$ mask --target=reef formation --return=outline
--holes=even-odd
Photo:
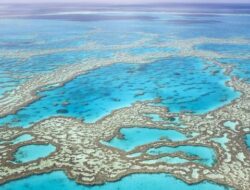
[[[142,102],[137,102],[130,106],[116,110],[110,114],[94,123],[89,123],[69,117],[51,117],[36,123],[28,128],[11,128],[4,126],[0,128],[1,139],[4,143],[0,144],[0,184],[16,179],[35,174],[45,173],[57,170],[63,170],[71,178],[82,184],[101,184],[105,182],[118,180],[122,177],[134,173],[169,173],[189,183],[195,183],[205,180],[227,185],[242,190],[250,190],[250,153],[243,139],[246,134],[250,132],[249,126],[250,120],[249,116],[250,108],[250,84],[230,74],[234,67],[230,64],[222,64],[217,60],[221,58],[234,58],[249,59],[249,55],[236,55],[222,54],[210,51],[195,49],[197,45],[206,43],[225,44],[249,44],[249,39],[224,39],[202,38],[183,40],[177,40],[161,43],[148,43],[152,39],[148,38],[125,47],[108,47],[96,46],[96,48],[104,48],[123,49],[140,46],[165,47],[175,48],[178,52],[170,52],[148,53],[136,56],[128,53],[118,53],[111,59],[90,59],[78,64],[63,66],[51,72],[41,75],[35,75],[30,79],[14,90],[5,94],[0,100],[0,116],[2,117],[15,112],[39,98],[36,92],[61,85],[79,75],[84,74],[91,70],[117,63],[140,64],[152,64],[156,60],[179,56],[184,57],[198,57],[219,66],[230,79],[226,84],[242,94],[239,98],[224,106],[208,113],[202,115],[187,112],[171,113],[164,107],[151,104],[162,100],[153,100]],[[121,138],[120,129],[135,127],[141,127],[176,130],[188,136],[187,140],[174,142],[168,139],[164,139],[137,147],[128,152],[103,144],[115,137]],[[182,145],[203,146],[212,148],[216,153],[215,164],[210,167],[194,162],[197,158],[180,152],[151,155],[147,153],[149,149],[167,146],[176,147]],[[56,146],[56,151],[52,153],[48,157],[25,163],[13,163],[13,155],[18,148],[29,144],[50,144]],[[184,163],[178,163],[156,162],[165,156],[182,158],[188,161]],[[30,134],[35,138],[16,144],[11,144],[10,141],[24,134]],[[147,114],[157,114],[163,119],[159,121],[152,120]],[[178,117],[180,123],[187,127],[181,127],[177,124],[173,124],[171,120]],[[232,122],[237,123],[234,128],[226,127],[225,122]],[[223,144],[214,139],[227,137],[227,142]],[[22,57],[33,56],[35,52]],[[17,55],[9,53],[11,57]]]

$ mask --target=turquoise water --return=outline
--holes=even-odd
[[[224,54],[237,55],[244,56],[248,54],[249,54],[250,50],[250,44],[239,45],[231,44],[204,44],[196,46],[197,49],[207,50],[216,52]]]
[[[223,84],[228,79],[221,73],[211,77],[210,70],[204,70],[204,62],[197,58],[185,58],[177,57],[163,60],[150,64],[143,65],[125,64],[117,64],[92,71],[85,75],[80,76],[61,87],[40,93],[44,97],[19,111],[14,115],[10,115],[4,118],[0,119],[0,124],[4,125],[9,123],[13,126],[22,126],[26,127],[31,124],[42,119],[52,116],[60,115],[71,116],[83,119],[87,122],[93,122],[108,114],[113,110],[127,106],[139,100],[151,100],[157,98],[162,98],[162,105],[168,106],[171,111],[176,112],[185,110],[189,110],[198,113],[203,113],[229,102],[239,95]],[[63,104],[65,102],[69,103],[67,105]]]
[[[6,92],[12,90],[22,82],[22,79],[14,77],[13,73],[8,71],[3,68],[8,66],[12,61],[14,64],[14,61],[4,59],[0,58],[0,97]]]
[[[49,174],[37,175],[11,182],[1,186],[1,190],[62,190],[129,190],[127,189],[136,190],[196,190],[228,190],[232,189],[225,186],[221,186],[207,181],[193,185],[189,185],[184,182],[169,175],[163,174],[135,174],[125,177],[120,180],[116,182],[111,183],[107,183],[101,186],[91,186],[79,185],[72,180],[68,179],[63,172],[57,171],[59,172],[54,172]]]
[[[185,146],[167,147],[162,147],[149,149],[148,152],[149,154],[156,155],[166,153],[172,153],[181,152],[187,155],[191,156],[195,156],[198,158],[193,161],[195,162],[206,165],[211,167],[216,161],[216,155],[215,151],[211,148],[202,146],[193,146],[185,145]],[[178,163],[182,163],[182,161],[180,162],[175,162]]]
[[[221,59],[218,61],[220,61],[225,64],[230,64],[234,65],[233,75],[234,75],[249,82],[250,82],[250,68],[249,59]]]
[[[167,48],[163,48],[147,47],[139,47],[141,48],[136,48],[128,49],[127,52],[135,55],[139,55],[148,53],[152,53],[167,52],[177,52],[177,49],[171,48],[165,47]],[[123,51],[124,53],[124,50]]]
[[[52,145],[48,144],[50,145],[28,145],[20,147],[15,153],[14,156],[14,162],[19,163],[24,163],[36,160],[40,158],[43,158],[48,156],[56,150],[56,147]]]
[[[59,21],[51,19],[47,20],[21,19],[1,19],[0,22],[1,27],[0,52],[15,50],[24,51],[35,50],[47,50],[59,48],[64,48],[79,47],[85,45],[89,42],[96,42],[108,45],[126,44],[130,44],[136,40],[141,39],[146,34],[155,34],[159,36],[158,41],[168,41],[172,39],[181,38],[210,37],[222,38],[235,37],[250,37],[249,30],[250,26],[249,21],[249,15],[236,15],[232,14],[224,15],[213,15],[212,20],[210,15],[205,15],[201,16],[196,14],[172,14],[157,12],[134,12],[129,14],[135,16],[153,16],[154,20],[120,20],[93,22],[76,22],[63,20]],[[87,52],[83,51],[66,53],[60,53],[56,55],[49,55],[34,57],[27,60],[23,60],[0,57],[0,85],[2,80],[2,71],[7,72],[14,72],[19,75],[24,76],[26,80],[29,72],[42,72],[53,69],[62,64],[70,64],[78,62],[80,59],[91,56],[97,58],[106,54],[102,51],[96,52]],[[234,53],[246,52],[249,46],[243,46],[217,45],[209,44],[204,47],[214,51],[218,51]],[[152,52],[159,51],[159,49],[145,48],[141,48],[133,50],[127,50],[139,54],[145,52]],[[0,95],[7,91],[12,89],[19,84],[13,84],[13,88],[7,88],[11,83],[4,83],[4,89],[1,85],[0,91]],[[127,12],[119,12],[115,15],[127,15]],[[9,78],[15,79],[10,73]],[[172,51],[172,49],[166,49],[163,51]],[[217,22],[208,22],[211,20]]]
[[[149,117],[151,120],[155,122],[160,121],[164,121],[163,117],[162,119],[158,114],[145,114],[145,116]]]
[[[0,144],[7,143],[17,144],[27,141],[34,139],[32,138],[34,137],[28,134],[24,134],[22,135],[21,135],[10,141],[2,141],[0,138]]]
[[[224,134],[224,135],[220,137],[212,138],[212,140],[220,144],[222,147],[223,148],[226,150],[228,150],[227,145],[227,144],[229,141],[228,136],[227,138],[227,134]]]
[[[188,160],[183,158],[177,157],[164,156],[164,157],[157,159],[153,160],[149,160],[143,161],[143,163],[150,164],[160,163],[165,162],[169,164],[181,164],[189,162]]]
[[[224,76],[218,67],[214,67],[204,70],[206,63],[198,58],[173,57],[165,60],[159,60],[152,64],[142,65],[130,65],[121,63],[92,71],[69,82],[64,86],[48,91],[38,93],[44,97],[25,107],[16,114],[0,119],[0,125],[18,126],[27,127],[33,123],[49,117],[58,115],[71,116],[83,119],[87,122],[93,122],[108,114],[115,109],[121,108],[139,100],[150,100],[161,97],[163,101],[161,105],[168,106],[171,112],[177,112],[186,110],[198,113],[204,113],[226,104],[240,95],[224,85],[228,78]],[[230,14],[221,15],[178,14],[163,12],[135,12],[129,14],[150,16],[154,19],[118,20],[91,22],[58,21],[51,19],[47,20],[23,19],[0,19],[0,55],[10,51],[35,51],[85,46],[88,42],[96,42],[107,45],[131,44],[149,34],[158,34],[156,41],[164,42],[175,39],[182,39],[202,37],[209,37],[222,38],[237,37],[250,38],[250,28],[249,15]],[[162,190],[166,188],[176,190],[221,190],[225,187],[207,182],[193,185],[189,185],[172,177],[161,174],[150,174],[133,175],[123,178],[120,182],[108,183],[103,186],[81,186],[70,180],[61,171],[39,176],[34,176],[11,182],[0,187],[4,190],[57,189],[70,189],[74,190],[83,189],[126,189]],[[26,59],[0,56],[0,96],[26,81],[33,75],[53,70],[62,65],[78,63],[81,59],[111,57],[116,51],[106,50],[63,52],[36,56]],[[186,137],[174,131],[153,130],[152,129],[122,129],[121,133],[125,133],[125,139],[114,138],[110,143],[126,151],[140,145],[158,140],[165,134],[169,139],[182,140]],[[56,149],[50,145],[46,147],[31,145],[19,149],[16,155],[17,162],[26,162],[46,156]],[[206,147],[185,146],[166,149],[175,153],[179,148],[183,153],[196,155],[199,159],[194,161],[209,166],[214,163],[214,151]],[[246,55],[249,51],[249,45],[223,45],[205,44],[195,48],[204,49],[221,53],[240,55]],[[248,59],[223,59],[222,62],[236,65],[233,74],[249,81],[250,65]],[[123,50],[119,52],[128,52],[136,55],[155,52],[174,52],[178,50],[170,48],[150,48],[141,47]],[[179,158],[173,158],[165,157],[163,161],[175,163],[185,163]],[[13,143],[18,143],[28,140],[31,136],[23,136],[14,140]],[[151,120],[162,121],[160,117],[153,115]],[[225,138],[216,139],[225,146]],[[246,142],[250,147],[249,138],[247,134]],[[117,12],[118,15],[128,14],[126,12]],[[210,75],[214,71],[219,71],[214,75]]]
[[[120,139],[116,137],[112,139],[112,140],[104,144],[108,145],[127,151],[129,151],[140,145],[146,144],[161,140],[168,139],[172,141],[180,141],[188,139],[185,135],[181,133],[174,130],[166,130],[156,129],[144,128],[140,128],[134,127],[136,128],[121,128],[120,132],[124,138]]]
[[[236,130],[236,126],[240,124],[239,123],[238,121],[227,121],[223,123],[224,126],[230,128],[232,130]]]
[[[11,142],[14,144],[16,144],[27,141],[34,139],[32,138],[34,137],[28,134],[24,134],[18,137]]]
[[[245,137],[245,142],[249,150],[250,150],[250,134],[247,134]]]

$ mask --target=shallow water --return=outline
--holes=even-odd
[[[232,73],[234,75],[249,82],[250,82],[250,68],[249,59],[220,59],[218,60],[225,64],[229,64],[227,63],[234,65],[234,69]]]
[[[248,44],[241,45],[229,44],[204,44],[196,46],[197,49],[206,50],[212,51],[224,54],[238,55],[243,56],[249,54],[250,50],[250,45]]]
[[[18,144],[22,142],[28,141],[33,139],[34,138],[30,135],[28,134],[24,134],[18,137],[11,142],[14,144]]]
[[[40,93],[44,97],[37,101],[25,107],[14,115],[10,115],[4,118],[0,119],[0,124],[9,124],[13,126],[21,126],[26,127],[34,122],[51,116],[60,115],[71,116],[83,119],[87,122],[93,122],[108,114],[112,111],[119,108],[130,105],[136,101],[141,100],[152,100],[156,98],[162,98],[161,105],[168,106],[169,110],[175,112],[189,110],[198,113],[203,113],[225,104],[229,102],[239,95],[230,88],[226,87],[224,84],[227,79],[222,73],[212,76],[209,69],[204,70],[204,62],[196,58],[183,58],[178,57],[164,60],[149,64],[143,65],[117,64],[92,71],[85,75],[80,76],[61,87]]]
[[[216,18],[217,22],[200,22],[199,17],[195,14],[172,14],[157,12],[150,12],[156,19],[148,21],[146,20],[119,20],[95,22],[83,22],[61,21],[50,19],[51,20],[15,19],[1,19],[0,22],[1,27],[0,52],[5,52],[11,50],[49,50],[57,48],[67,48],[78,47],[85,45],[89,42],[96,42],[107,45],[130,44],[136,40],[141,39],[146,34],[155,34],[159,36],[160,41],[168,41],[172,39],[179,38],[209,37],[225,38],[234,37],[249,37],[249,15],[215,15],[212,19]],[[65,52],[53,55],[38,56],[27,60],[23,60],[1,57],[0,60],[1,71],[13,72],[26,78],[29,72],[42,72],[53,69],[64,64],[70,64],[78,62],[80,59],[89,57],[103,57],[106,52],[102,50],[95,52],[89,52],[83,51],[66,53]],[[211,45],[207,48],[217,51],[240,52],[243,48],[240,46],[231,46]],[[138,54],[145,52],[152,52],[163,51],[157,48],[139,48],[129,51]],[[132,15],[148,15],[149,12],[140,12],[142,13],[131,12]],[[210,20],[212,15],[205,15],[201,18],[206,21]],[[118,12],[117,15],[128,14],[125,12]],[[174,51],[171,49],[166,49],[164,51]],[[172,22],[182,20],[186,22]],[[3,92],[9,90],[1,88]],[[243,51],[249,49],[248,45]],[[16,67],[11,67],[12,63]],[[42,65],[44,69],[39,69]],[[189,20],[193,21],[193,23],[188,21]],[[108,54],[113,53],[109,51]]]
[[[183,158],[177,157],[164,156],[164,157],[157,159],[153,160],[149,160],[143,161],[143,163],[150,164],[160,163],[164,162],[170,164],[181,164],[189,162],[188,160]]]
[[[164,121],[163,117],[162,119],[158,114],[145,114],[145,116],[149,117],[152,121],[156,122],[160,121]]]
[[[0,144],[10,143],[14,145],[17,144],[22,143],[26,141],[29,141],[33,139],[33,138],[34,137],[29,134],[24,134],[22,135],[21,135],[12,140],[4,141],[6,140],[1,140],[1,137],[0,140]]]
[[[229,143],[229,137],[228,139],[227,134],[224,134],[223,136],[210,139],[220,144],[222,148],[225,148],[223,149],[228,150],[227,145],[228,141]]]
[[[236,126],[240,124],[239,123],[238,121],[227,121],[223,123],[224,126],[230,128],[232,130],[236,130]]]
[[[15,152],[14,157],[14,162],[19,163],[24,163],[36,160],[40,158],[43,158],[48,156],[56,150],[56,147],[52,145],[48,144],[50,145],[26,145],[21,147]]]
[[[203,146],[196,146],[184,145],[186,146],[169,147],[165,147],[153,148],[148,150],[148,153],[153,155],[157,155],[165,153],[172,153],[181,152],[189,156],[195,156],[198,158],[193,161],[204,165],[210,166],[211,167],[216,161],[216,155],[215,151],[211,148]],[[177,161],[176,163],[181,163],[185,162],[181,160],[180,162]]]
[[[250,151],[250,134],[247,134],[247,136],[246,134],[244,139],[247,146]]]
[[[59,172],[54,172],[49,174],[37,175],[23,179],[11,182],[6,184],[1,187],[1,190],[45,190],[43,189],[50,190],[83,190],[126,190],[130,189],[137,190],[166,190],[166,186],[168,190],[225,190],[229,190],[229,188],[212,183],[208,182],[204,182],[193,185],[189,185],[180,180],[173,177],[169,175],[163,174],[135,174],[125,177],[120,180],[116,182],[111,183],[107,183],[101,186],[86,186],[77,184],[73,181],[67,178],[63,172],[57,171]]]
[[[156,61],[155,63],[144,65],[131,65],[121,63],[92,71],[69,82],[65,86],[48,91],[39,93],[43,98],[25,107],[16,114],[0,119],[0,125],[5,125],[27,127],[33,123],[49,117],[58,115],[71,116],[83,119],[87,122],[93,122],[108,114],[115,109],[121,108],[139,100],[151,100],[155,98],[162,98],[162,105],[169,107],[171,111],[175,112],[187,110],[197,113],[204,113],[215,109],[228,103],[240,95],[224,85],[228,79],[218,67],[211,66],[205,70],[206,62],[197,58],[192,57],[186,58],[174,57],[169,59]],[[221,15],[215,14],[202,15],[196,14],[170,14],[166,12],[133,12],[127,13],[118,11],[116,15],[130,14],[129,20],[106,20],[87,22],[76,22],[64,20],[6,19],[0,19],[0,53],[4,54],[9,51],[15,50],[19,52],[37,50],[35,51],[63,48],[79,47],[91,42],[96,42],[108,45],[130,44],[149,34],[158,34],[157,41],[164,42],[175,39],[182,39],[204,37],[226,38],[237,37],[250,38],[250,31],[249,14],[225,14]],[[123,178],[120,182],[108,183],[103,186],[81,186],[68,179],[62,171],[38,176],[34,176],[4,184],[0,189],[22,190],[43,189],[52,190],[70,189],[74,190],[87,189],[124,189],[165,190],[167,186],[169,190],[221,190],[227,188],[208,182],[191,185],[185,183],[172,177],[161,174],[150,174],[133,175]],[[26,59],[0,56],[0,96],[26,81],[34,74],[50,71],[63,65],[77,63],[83,59],[109,57],[114,55],[115,51],[101,50],[99,51],[81,51],[54,53],[49,55],[41,55]],[[140,131],[136,129],[123,129],[126,138],[122,140],[115,138],[111,141],[117,147],[125,150],[129,150],[139,145],[159,140],[164,133],[168,138],[181,140],[186,139],[183,135],[173,131],[149,130]],[[209,166],[213,164],[213,151],[206,147],[199,147],[188,146],[180,148],[169,148],[165,151],[175,151],[179,149],[185,153],[197,155],[201,160],[194,161]],[[36,145],[31,145],[18,150],[24,152],[16,155],[18,161],[27,162],[45,156],[54,151],[54,147],[47,147],[40,149]],[[196,48],[223,53],[242,55],[249,53],[249,46],[203,44]],[[233,74],[249,81],[250,64],[248,59],[220,59],[224,64],[230,63],[236,65]],[[169,48],[148,48],[140,47],[123,50],[120,52],[128,52],[136,55],[151,52],[174,52],[178,50]],[[175,163],[182,163],[186,160],[165,158],[163,161]],[[30,138],[26,136],[15,139],[12,143],[19,143]],[[224,146],[226,142],[224,137],[215,140]],[[246,144],[250,147],[250,138],[248,134],[245,139]],[[136,15],[149,17],[139,17],[145,19],[130,19]],[[152,120],[161,121],[160,117],[152,116]],[[105,16],[110,14],[105,12]]]
[[[122,150],[129,151],[140,145],[146,144],[161,140],[168,140],[168,139],[172,141],[182,141],[187,139],[187,137],[183,134],[174,130],[167,130],[144,128],[139,128],[136,127],[132,128],[123,128],[119,131],[123,137],[124,138],[120,139],[116,137],[107,143],[104,144],[115,147]]]

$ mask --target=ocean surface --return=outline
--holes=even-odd
[[[120,10],[115,7],[94,10],[93,8],[86,10],[75,7],[69,10],[65,7],[50,7],[38,9],[27,5],[27,10],[41,10],[28,13],[23,7],[15,8],[11,7],[5,11],[0,12],[0,98],[35,75],[50,72],[62,66],[78,63],[90,59],[109,59],[117,53],[129,53],[133,55],[162,52],[178,52],[178,48],[136,47],[129,47],[134,43],[150,36],[157,36],[157,41],[164,42],[180,39],[188,39],[205,37],[222,39],[231,38],[250,38],[250,18],[249,7],[229,7],[221,5],[214,10],[210,5],[207,9],[203,7],[174,11],[174,7],[167,9],[154,7],[151,11],[136,7],[127,7]],[[131,105],[137,101],[152,100],[160,97],[162,102],[154,104],[168,107],[171,112],[189,111],[198,114],[203,114],[225,105],[241,95],[225,84],[229,79],[220,68],[198,57],[183,57],[173,56],[166,59],[159,60],[146,64],[118,63],[90,71],[73,79],[62,86],[43,91],[36,92],[41,98],[19,110],[16,114],[11,114],[0,119],[0,126],[29,128],[34,123],[53,116],[65,116],[78,118],[90,123],[95,122],[115,110]],[[57,190],[62,189],[81,190],[85,189],[102,190],[116,189],[151,190],[174,190],[178,189],[187,190],[223,190],[231,188],[206,181],[190,185],[170,175],[162,174],[133,174],[115,182],[109,182],[101,186],[90,186],[80,185],[71,180],[61,171],[56,171],[48,174],[36,175],[10,182],[0,186],[0,190]],[[185,135],[176,131],[164,130],[155,130],[147,128],[125,128],[120,131],[126,138],[122,139],[115,138],[105,144],[127,151],[131,150],[137,146],[159,140],[163,135],[174,141],[185,140]],[[211,167],[216,161],[214,150],[208,147],[179,146],[174,148],[167,147],[157,150],[149,150],[149,154],[157,154],[180,151],[200,158],[194,162]],[[27,162],[47,156],[56,149],[51,145],[45,146],[31,145],[20,148],[15,154],[15,163]],[[249,53],[250,45],[235,45],[206,43],[194,47],[200,50],[206,50],[223,54],[243,55]],[[217,59],[224,64],[234,64],[233,75],[250,82],[250,68],[249,59]],[[95,43],[110,46],[127,46],[127,48],[119,49],[92,49],[82,50],[81,48]],[[31,135],[24,135],[11,142],[15,144],[33,139]],[[185,160],[167,158],[165,162],[184,163]],[[244,140],[249,148],[249,134]],[[24,57],[30,52],[35,55]],[[140,138],[136,138],[137,133],[141,134]]]

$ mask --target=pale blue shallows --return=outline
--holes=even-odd
[[[222,63],[227,64],[232,64],[234,66],[234,70],[233,70],[232,74],[238,77],[247,81],[248,82],[250,82],[250,68],[249,59],[219,59]]]
[[[149,128],[141,128],[135,127],[133,128],[121,128],[120,132],[122,136],[122,139],[116,137],[112,139],[108,142],[102,142],[103,144],[117,148],[126,151],[130,151],[134,149],[139,146],[150,143],[163,140],[180,141],[186,140],[188,138],[181,133],[173,130],[165,130]],[[216,161],[216,155],[213,149],[208,147],[202,146],[186,146],[168,147],[164,147],[149,149],[148,153],[154,155],[166,153],[172,153],[181,152],[189,156],[195,156],[198,158],[193,161],[195,162],[209,166],[212,166]],[[176,163],[182,163],[185,161],[180,159],[176,159],[172,161],[169,159],[165,159]]]
[[[208,147],[202,146],[192,146],[184,145],[186,146],[169,147],[165,147],[155,148],[148,150],[148,153],[154,155],[156,155],[166,153],[172,153],[181,152],[189,156],[196,156],[199,157],[195,160],[193,161],[195,162],[209,166],[211,166],[215,163],[216,159],[216,155],[213,149]]]
[[[197,58],[185,58],[177,57],[169,59],[162,60],[149,64],[142,65],[128,64],[117,64],[92,71],[69,82],[63,86],[49,91],[41,92],[43,98],[25,107],[16,114],[0,119],[0,124],[9,124],[13,126],[21,126],[26,127],[33,123],[51,116],[61,115],[72,116],[83,119],[87,122],[93,122],[108,114],[115,109],[130,105],[136,101],[141,100],[152,100],[156,98],[162,98],[162,105],[169,107],[170,110],[175,112],[187,110],[199,113],[203,113],[226,104],[239,95],[230,88],[226,87],[224,83],[228,79],[220,72],[215,75],[211,75],[211,71],[219,69],[211,66],[208,70],[204,70],[204,62]],[[67,105],[63,104],[67,101]]]
[[[233,55],[239,55],[243,56],[250,52],[250,44],[239,45],[231,44],[203,44],[198,46],[195,48],[203,50],[207,50],[224,54]]]
[[[250,150],[250,134],[247,134],[245,137],[245,142],[249,150]]]
[[[111,183],[107,183],[101,186],[92,186],[78,185],[73,181],[67,178],[63,172],[57,171],[59,172],[54,172],[49,174],[37,175],[32,176],[25,179],[21,179],[16,181],[13,181],[0,187],[1,190],[130,190],[128,189],[135,190],[233,190],[225,186],[221,186],[213,183],[208,182],[204,182],[192,185],[189,185],[180,180],[173,177],[169,175],[163,174],[134,174],[124,178],[119,181]]]
[[[0,144],[7,143],[17,144],[27,141],[34,139],[32,138],[34,137],[28,134],[24,134],[22,135],[21,135],[10,141],[4,141],[0,139]]]
[[[174,130],[167,130],[144,128],[139,128],[136,127],[132,128],[122,128],[120,131],[124,138],[122,139],[116,138],[118,137],[113,138],[110,142],[104,144],[108,145],[127,151],[129,151],[140,145],[146,144],[161,140],[168,139],[172,141],[180,141],[185,140],[188,138],[183,134]]]
[[[28,134],[24,134],[20,136],[13,140],[12,143],[15,144],[21,143],[27,141],[31,140],[34,138],[30,135]]]
[[[15,153],[14,156],[14,162],[19,163],[24,163],[36,160],[40,158],[43,158],[48,156],[56,150],[56,147],[52,145],[48,144],[50,145],[28,145],[20,147]]]
[[[211,66],[205,71],[205,62],[197,58],[185,58],[181,57],[158,61],[152,64],[144,65],[136,65],[118,64],[108,67],[98,69],[69,82],[65,86],[39,94],[46,96],[24,108],[16,114],[0,119],[0,125],[9,124],[13,126],[27,127],[33,123],[49,117],[58,115],[71,116],[83,119],[87,122],[93,122],[108,114],[113,110],[127,106],[138,100],[147,100],[161,97],[163,100],[162,105],[170,107],[170,111],[177,111],[190,110],[200,114],[225,105],[240,95],[224,85],[228,78],[223,75],[220,68]],[[70,21],[15,19],[0,19],[0,52],[4,53],[10,50],[26,51],[78,47],[93,41],[111,45],[130,44],[142,38],[144,33],[152,33],[158,35],[158,40],[163,42],[175,39],[182,39],[202,37],[229,38],[250,38],[250,28],[249,15],[231,14],[227,15],[199,14],[171,14],[156,12],[141,12],[136,14],[155,17],[151,20],[119,20],[92,22],[74,22]],[[183,190],[226,190],[226,187],[206,182],[190,185],[165,174],[152,174],[131,175],[117,182],[108,183],[103,186],[82,186],[67,178],[63,172],[54,172],[38,176],[33,176],[8,183],[0,186],[0,190],[92,190],[129,190]],[[78,63],[83,59],[92,58],[112,57],[115,51],[87,51],[65,52],[48,55],[41,55],[26,59],[18,59],[7,57],[0,57],[0,96],[24,82],[34,74],[50,71],[62,65]],[[244,55],[248,53],[249,46],[215,45],[208,44],[195,47],[207,50],[238,55]],[[236,66],[233,74],[249,81],[249,59],[223,59],[224,64],[230,63]],[[206,147],[199,149],[191,147],[182,151],[188,154],[196,154],[202,159],[196,162],[209,165],[214,155]],[[162,51],[167,52],[177,50],[165,48],[137,48],[121,51],[137,54]],[[38,149],[29,147],[25,158],[18,157],[25,162],[48,155],[52,148],[37,156],[29,156],[29,152]],[[145,139],[141,139],[143,144],[151,140],[158,140],[159,135],[152,134],[152,136],[147,134]],[[246,143],[250,144],[248,135],[245,139]],[[131,144],[136,144],[136,139]],[[127,147],[121,142],[121,146]],[[117,15],[125,14],[121,12]]]

